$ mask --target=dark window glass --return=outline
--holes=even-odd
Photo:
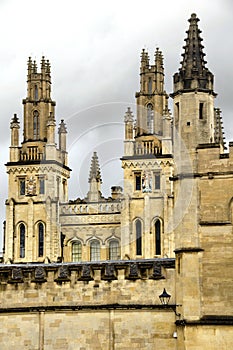
[[[44,253],[44,225],[41,223],[39,223],[38,226],[38,255],[39,257],[43,257]]]
[[[199,106],[199,119],[203,119],[203,115],[204,103],[200,103]]]
[[[156,244],[155,249],[155,254],[157,255],[161,255],[161,224],[159,220],[158,219],[155,223],[155,246]]]
[[[40,179],[39,182],[39,192],[40,194],[44,194],[45,192],[45,180],[44,179]]]
[[[25,195],[25,187],[26,189],[25,183],[25,179],[20,179],[19,182],[19,189],[20,195]]]
[[[136,223],[136,255],[142,255],[142,226],[140,220],[137,220]]]
[[[141,190],[141,174],[135,174],[135,189],[137,190]]]
[[[24,258],[25,256],[25,226],[24,224],[20,224],[20,258]]]
[[[155,174],[155,189],[158,190],[160,189],[160,174]]]

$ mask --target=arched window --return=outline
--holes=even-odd
[[[39,257],[43,257],[44,253],[44,225],[41,223],[39,223],[38,226],[38,255]]]
[[[154,123],[153,115],[154,116],[153,110],[153,106],[150,102],[147,106],[147,132],[149,133],[153,133]]]
[[[73,262],[77,262],[82,260],[82,246],[81,242],[77,241],[75,241],[74,243],[73,241],[72,248],[72,260]]]
[[[36,109],[33,113],[33,139],[35,140],[39,139],[39,114],[37,110]]]
[[[136,255],[142,255],[142,225],[140,220],[137,220],[136,223]]]
[[[119,242],[116,240],[111,240],[109,243],[109,259],[111,260],[115,260],[119,259]]]
[[[161,255],[161,224],[160,220],[157,220],[155,223],[155,254],[157,255]]]
[[[20,258],[24,258],[25,256],[25,226],[22,222],[22,225],[21,223],[19,227],[20,239]]]
[[[92,261],[96,261],[100,260],[100,242],[97,240],[93,240],[92,242],[91,240],[90,247],[90,260]]]
[[[148,84],[148,94],[152,94],[152,79],[153,78],[149,77]]]
[[[35,85],[34,95],[35,101],[38,101],[38,87],[39,86]]]

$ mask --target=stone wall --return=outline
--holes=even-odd
[[[172,336],[175,329],[175,315],[172,308],[174,303],[174,271],[175,263],[174,259],[152,259],[150,260],[81,263],[59,264],[24,264],[0,265],[0,320],[1,324],[0,337],[0,346],[2,350],[18,347],[24,349],[36,350],[41,349],[47,350],[64,349],[130,349],[134,348],[147,349],[175,349],[175,340]],[[164,287],[172,295],[170,307],[164,309],[159,300],[159,296],[162,292]]]

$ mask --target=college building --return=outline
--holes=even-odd
[[[6,219],[4,227],[4,242],[3,261],[0,265],[0,349],[5,350],[16,347],[31,350],[129,350],[133,349],[226,350],[233,348],[233,180],[233,142],[225,145],[221,109],[215,106],[214,75],[208,70],[197,15],[191,14],[180,67],[173,77],[173,93],[165,92],[163,55],[158,47],[155,51],[154,60],[150,59],[146,50],[142,50],[140,68],[140,86],[136,96],[136,116],[129,107],[124,114],[124,153],[121,158],[124,179],[123,188],[113,184],[110,197],[105,198],[102,193],[101,168],[96,150],[90,160],[89,189],[84,199],[68,200],[68,184],[71,170],[68,163],[67,138],[69,126],[62,120],[57,124],[55,109],[56,102],[52,100],[50,62],[42,57],[39,70],[36,62],[29,59],[27,65],[27,91],[23,103],[23,122],[15,114],[10,123],[11,142],[8,161],[6,165],[8,180],[8,197],[6,201]],[[173,112],[168,107],[169,97],[173,100]],[[23,130],[23,139],[20,141],[20,126]]]

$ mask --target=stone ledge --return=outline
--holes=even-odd
[[[189,326],[196,325],[233,325],[233,316],[220,315],[208,315],[204,316],[198,320],[193,321],[185,320],[178,320],[176,321],[176,325],[184,326],[185,325],[191,325]]]
[[[63,263],[55,263],[41,264],[37,263],[13,264],[0,264],[0,284],[13,283],[22,283],[26,282],[43,283],[47,283],[48,274],[52,272],[53,275],[50,280],[59,284],[65,282],[70,282],[72,272],[76,274],[75,281],[90,281],[95,280],[96,275],[99,275],[98,279],[108,281],[117,280],[118,276],[119,270],[123,271],[123,278],[127,280],[146,279],[153,279],[157,280],[165,278],[162,273],[162,268],[168,268],[175,269],[175,258],[158,258],[156,259],[128,260],[102,261],[96,262]]]
[[[46,306],[24,307],[0,308],[0,314],[7,313],[22,313],[45,312],[58,311],[60,312],[65,311],[63,312],[70,311],[82,311],[90,310],[88,311],[94,310],[92,311],[101,310],[154,310],[158,310],[166,312],[173,312],[173,308],[175,308],[174,304],[169,305],[169,307],[164,307],[164,305],[158,304],[120,304],[116,303],[114,304],[104,304],[82,305],[62,305]]]

